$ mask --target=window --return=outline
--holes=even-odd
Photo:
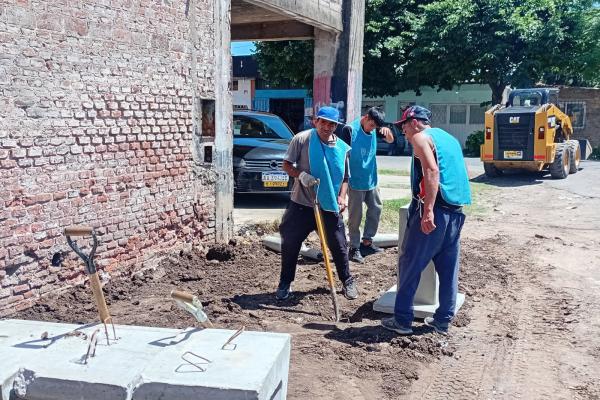
[[[450,118],[449,123],[452,124],[466,124],[466,118],[467,106],[465,105],[450,105]]]
[[[291,139],[294,136],[290,130],[280,118],[276,116],[260,115],[246,116],[234,115],[233,121],[234,129],[234,137],[259,138]]]
[[[485,114],[486,108],[482,107],[478,105],[470,105],[469,108],[469,124],[472,125],[480,125],[485,123]]]
[[[585,128],[586,106],[586,102],[562,102],[561,107],[562,111],[566,113],[570,117],[573,128]]]
[[[433,126],[446,125],[447,123],[447,104],[430,104],[430,110],[432,113],[431,122]]]
[[[238,91],[238,80],[233,80],[232,83],[232,91]]]

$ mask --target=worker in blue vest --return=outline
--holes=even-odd
[[[282,257],[280,279],[276,295],[277,300],[287,300],[291,294],[291,285],[295,277],[298,257],[302,243],[312,231],[316,230],[316,222],[313,208],[317,197],[321,209],[324,228],[324,234],[337,270],[338,277],[343,285],[342,292],[347,299],[353,300],[358,298],[358,288],[349,268],[345,230],[342,214],[347,206],[347,189],[349,173],[348,160],[349,146],[337,137],[334,133],[339,123],[339,111],[335,108],[326,106],[319,109],[314,122],[315,128],[298,133],[291,141],[283,162],[283,170],[295,179],[290,202],[282,218],[280,227]]]
[[[413,310],[413,302],[422,272],[432,259],[439,278],[439,306],[433,316],[425,319],[425,323],[439,333],[446,334],[455,312],[458,282],[460,243],[460,235],[465,219],[461,206],[472,203],[468,176],[460,144],[454,137],[444,130],[430,127],[431,112],[422,106],[411,106],[404,111],[400,120],[396,122],[402,129],[406,137],[413,147],[413,155],[411,171],[411,187],[413,199],[409,207],[407,223],[398,264],[398,284],[393,317],[382,319],[382,327],[406,335],[412,334]]]
[[[382,136],[387,143],[394,143],[394,137],[390,129],[383,126],[384,122],[384,113],[376,107],[372,107],[361,117],[351,122],[343,128],[341,138],[351,147],[349,163],[350,167],[350,172],[348,198],[348,225],[350,244],[349,259],[358,263],[363,263],[366,256],[382,252],[380,248],[373,244],[373,238],[377,232],[383,205],[381,199],[378,184],[377,164],[376,160],[377,142],[377,136]],[[360,226],[363,214],[363,202],[367,207],[363,232],[361,238]]]

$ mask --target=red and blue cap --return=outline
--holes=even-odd
[[[397,121],[393,124],[401,125],[405,122],[411,119],[416,119],[424,121],[429,122],[431,117],[431,111],[421,106],[415,105],[416,106],[411,106],[405,109],[402,115],[400,120]]]

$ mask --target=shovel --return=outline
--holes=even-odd
[[[340,318],[333,275],[329,257],[328,246],[324,232],[324,228],[321,211],[316,193],[318,193],[319,178],[317,179],[314,204],[314,212],[316,221],[317,231],[320,241],[327,277],[328,282],[332,299],[335,316],[335,322],[339,322]]]
[[[196,320],[202,324],[206,323],[211,329],[213,326],[206,313],[204,312],[203,307],[198,297],[186,292],[177,290],[173,290],[169,293],[171,297],[181,309],[188,312],[193,315]]]
[[[85,273],[88,275],[90,284],[98,311],[100,320],[104,325],[107,342],[109,345],[109,339],[107,323],[111,323],[115,340],[116,340],[116,334],[113,322],[107,307],[98,275],[94,262],[94,257],[98,243],[96,235],[94,231],[91,227],[83,226],[66,227],[64,231],[68,244],[79,257],[84,261],[85,267]],[[78,247],[77,242],[70,237],[83,236],[90,236],[91,234],[93,241],[92,248],[88,256]]]

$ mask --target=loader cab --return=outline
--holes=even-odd
[[[558,96],[559,90],[552,88],[541,88],[539,89],[527,89],[513,90],[509,95],[507,106],[510,107],[518,107],[537,108],[545,104],[551,103],[557,105],[558,103]]]

